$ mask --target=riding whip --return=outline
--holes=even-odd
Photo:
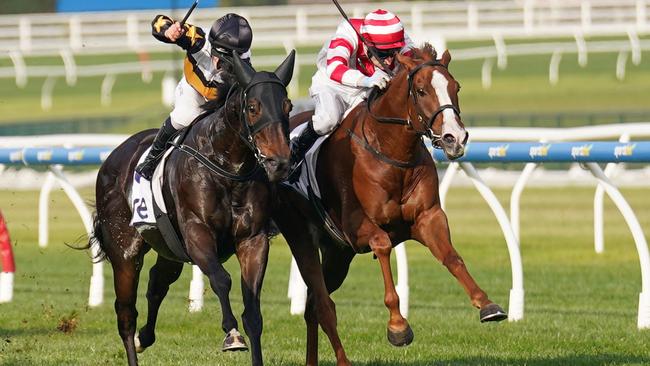
[[[392,70],[388,69],[387,65],[384,62],[378,55],[373,47],[370,46],[371,42],[365,39],[356,29],[353,25],[348,17],[345,12],[340,5],[337,0],[332,0],[332,1],[339,11],[342,16],[349,24],[358,36],[362,42],[367,48],[369,53],[379,62],[383,71],[387,73],[391,76],[393,76]]]
[[[183,27],[183,26],[191,14],[197,6],[199,2],[199,0],[195,0],[194,2],[183,18],[180,23],[180,26]]]

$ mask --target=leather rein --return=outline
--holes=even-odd
[[[421,136],[427,136],[432,140],[432,144],[434,148],[440,149],[441,136],[433,132],[433,124],[438,115],[447,109],[452,109],[457,116],[460,116],[460,110],[451,104],[441,105],[431,116],[427,118],[425,113],[423,113],[418,103],[418,96],[413,89],[413,80],[418,71],[427,66],[448,68],[445,65],[437,61],[428,61],[414,67],[409,73],[407,77],[408,84],[407,101],[412,98],[415,110],[419,123],[424,125],[424,131],[418,131],[417,134]],[[410,162],[406,162],[393,159],[384,154],[370,144],[365,133],[365,118],[362,122],[361,130],[362,136],[358,136],[353,132],[356,122],[356,120],[348,131],[348,135],[378,159],[391,165],[403,168],[411,168],[417,166],[421,159]],[[372,105],[376,101],[378,96],[377,89],[373,89],[368,98],[366,105],[367,111],[371,118],[380,123],[402,125],[408,126],[413,129],[415,128],[410,118],[410,112],[407,118],[377,116],[372,110]],[[411,108],[409,104],[408,108]]]
[[[231,180],[240,182],[252,180],[257,174],[262,163],[267,157],[262,154],[253,137],[267,126],[275,122],[268,118],[264,118],[250,126],[246,112],[247,93],[256,85],[272,83],[281,85],[284,89],[284,84],[279,80],[270,79],[253,82],[247,85],[240,93],[241,104],[239,120],[244,127],[243,132],[235,129],[227,117],[228,115],[226,110],[224,110],[224,119],[227,125],[232,129],[236,131],[238,136],[249,149],[254,153],[256,160],[256,164],[248,171],[244,173],[233,173],[228,171],[217,164],[194,148],[189,145],[172,143],[179,150],[195,158],[210,171],[218,175]],[[226,96],[223,108],[227,108],[228,102],[234,93],[235,88],[239,85],[235,82],[230,88]]]

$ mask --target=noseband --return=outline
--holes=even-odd
[[[407,77],[408,89],[407,100],[413,98],[413,103],[419,123],[425,125],[423,130],[416,133],[429,137],[432,141],[433,148],[441,149],[441,135],[433,133],[433,124],[438,115],[447,109],[453,110],[456,115],[460,117],[460,111],[452,104],[441,105],[431,116],[427,118],[425,113],[421,109],[418,102],[418,97],[413,88],[413,80],[418,71],[426,66],[447,68],[445,65],[437,61],[428,61],[418,65],[410,71]],[[394,117],[388,117],[378,116],[373,113],[371,109],[371,103],[375,100],[377,95],[373,92],[369,97],[367,104],[367,111],[372,118],[381,123],[387,123],[405,125],[415,129],[410,118],[405,119]]]

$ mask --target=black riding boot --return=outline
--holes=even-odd
[[[291,164],[292,168],[288,178],[286,179],[291,183],[295,182],[299,179],[303,159],[304,159],[306,153],[320,136],[314,129],[311,120],[298,136],[291,140],[290,144],[291,154]]]
[[[164,151],[167,143],[171,137],[177,131],[173,126],[169,117],[168,117],[159,130],[152,144],[152,146],[147,156],[143,162],[136,167],[135,171],[148,180],[151,180],[154,170]]]

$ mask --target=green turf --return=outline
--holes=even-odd
[[[519,323],[479,324],[478,314],[454,278],[417,243],[407,245],[410,267],[410,321],[415,333],[415,343],[402,349],[388,345],[385,334],[387,312],[384,306],[381,276],[378,264],[370,255],[359,256],[354,262],[347,280],[334,297],[338,313],[338,328],[350,359],[357,365],[550,365],[647,365],[650,361],[647,345],[650,333],[636,329],[638,299],[641,283],[638,257],[631,236],[620,215],[609,201],[606,205],[605,254],[598,255],[593,252],[592,221],[593,188],[527,189],[522,196],[522,250],[526,295],[525,318]],[[50,246],[44,249],[38,249],[36,212],[38,192],[1,191],[0,202],[11,232],[18,269],[13,303],[0,304],[0,365],[76,365],[125,364],[124,350],[116,330],[110,265],[105,265],[105,304],[97,308],[86,308],[88,281],[91,271],[87,253],[68,248],[63,243],[73,243],[84,231],[77,215],[61,192],[51,195]],[[190,271],[188,267],[172,289],[160,312],[156,344],[140,356],[141,365],[245,365],[250,363],[248,353],[224,354],[219,351],[222,339],[219,308],[211,291],[206,291],[206,306],[202,312],[191,314],[186,311]],[[504,239],[492,214],[476,192],[469,188],[452,188],[448,200],[448,214],[455,246],[463,257],[471,273],[492,299],[506,307],[511,283],[510,265]],[[286,296],[290,253],[281,238],[273,242],[262,298],[264,320],[263,349],[267,365],[299,365],[304,363],[305,332],[302,317],[289,315],[289,302]],[[624,193],[637,214],[646,233],[650,228],[650,201],[647,189],[624,189]],[[226,266],[233,276],[232,301],[236,315],[242,311],[237,262],[233,258]],[[155,257],[148,254],[139,291],[140,321],[146,316],[145,297],[147,270]],[[325,336],[320,332],[321,365],[334,365],[334,358]],[[63,317],[77,319],[77,329],[67,334],[56,329]],[[508,192],[499,189],[498,194],[506,206]],[[92,200],[92,194],[87,189],[82,196]]]

